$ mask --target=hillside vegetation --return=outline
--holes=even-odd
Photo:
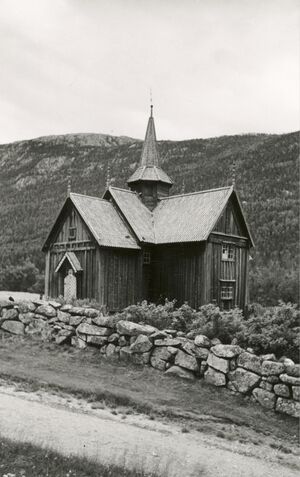
[[[251,299],[266,304],[276,304],[278,299],[297,302],[298,218],[299,203],[298,190],[298,165],[299,151],[298,132],[279,135],[253,134],[181,141],[160,141],[159,146],[162,168],[174,179],[173,194],[223,186],[231,183],[232,166],[235,162],[237,187],[256,246],[251,255],[250,276]],[[18,287],[34,289],[40,286],[36,281],[41,282],[44,263],[41,247],[66,196],[67,180],[71,175],[73,191],[101,197],[105,188],[107,165],[110,164],[111,184],[125,188],[127,178],[137,166],[141,152],[142,142],[131,138],[94,134],[74,134],[61,136],[52,136],[17,142],[0,146],[0,287]]]

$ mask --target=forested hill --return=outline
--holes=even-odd
[[[162,167],[174,180],[173,193],[188,192],[231,184],[232,166],[235,162],[237,187],[256,245],[251,264],[251,298],[270,304],[280,298],[296,300],[297,287],[298,227],[298,180],[299,136],[296,132],[282,135],[252,134],[180,141],[160,141],[159,146]],[[66,196],[68,176],[72,176],[72,191],[100,196],[104,193],[107,167],[110,163],[111,185],[126,187],[126,180],[138,164],[141,152],[142,142],[131,138],[94,134],[74,134],[61,136],[52,136],[0,145],[0,287],[5,285],[3,279],[5,267],[20,265],[27,258],[43,271],[43,256],[41,246]]]

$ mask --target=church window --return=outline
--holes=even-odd
[[[233,286],[222,286],[221,289],[221,299],[224,300],[232,300],[233,298]]]
[[[151,253],[148,251],[144,251],[143,254],[143,263],[144,265],[152,263],[151,262]]]
[[[69,241],[77,240],[76,239],[76,234],[77,230],[75,226],[75,211],[73,210],[70,216],[69,225]]]
[[[235,250],[233,245],[229,244],[223,244],[222,247],[222,260],[233,261],[235,260]]]

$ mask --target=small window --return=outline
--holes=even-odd
[[[233,245],[227,244],[223,244],[222,247],[222,260],[233,261],[235,260],[235,250]]]
[[[76,227],[69,227],[69,239],[70,241],[75,240],[76,240]]]
[[[222,286],[221,289],[221,299],[224,300],[232,300],[233,298],[233,286]]]
[[[143,264],[146,265],[151,263],[151,253],[148,251],[144,251],[143,256]]]

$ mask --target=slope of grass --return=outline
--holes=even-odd
[[[101,464],[82,457],[77,457],[73,455],[68,456],[64,456],[54,451],[27,443],[20,442],[5,438],[0,435],[0,476],[15,477],[122,477],[159,477],[145,472],[141,470],[129,470],[124,467],[117,466],[110,464]]]

